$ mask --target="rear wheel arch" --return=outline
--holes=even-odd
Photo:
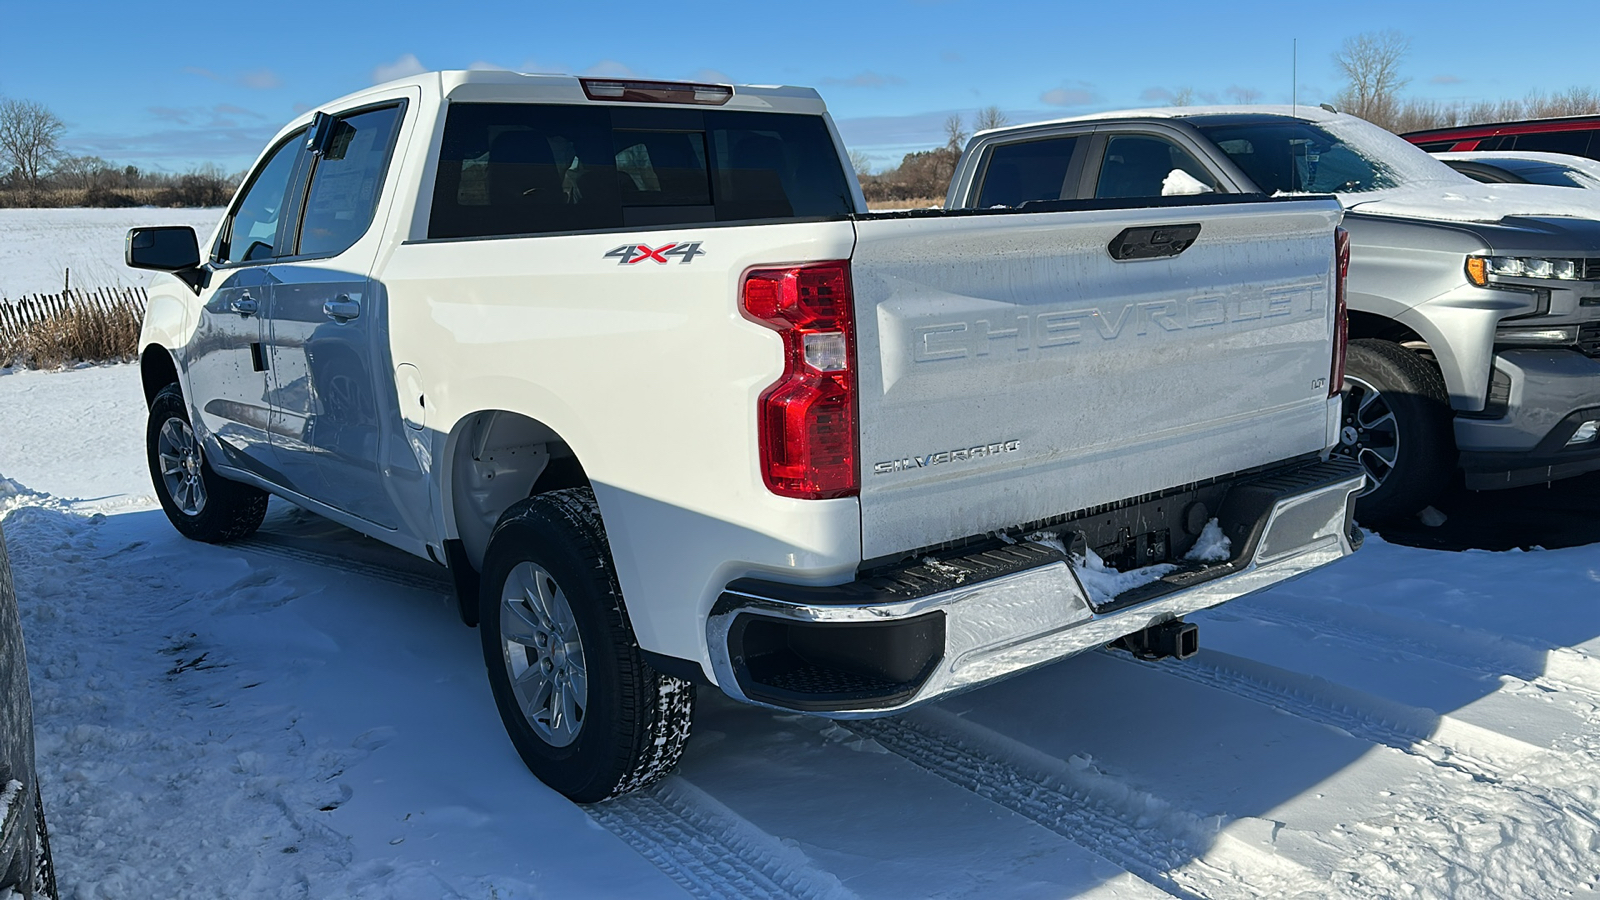
[[[446,532],[461,542],[467,560],[475,568],[481,570],[491,532],[505,510],[521,500],[558,489],[590,485],[584,467],[568,441],[552,427],[531,416],[504,410],[483,410],[461,418],[447,442],[443,505],[449,518]]]

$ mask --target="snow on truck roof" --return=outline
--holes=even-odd
[[[1038,127],[1093,121],[1149,118],[1174,119],[1208,116],[1227,116],[1250,115],[1291,117],[1307,121],[1320,122],[1352,117],[1343,114],[1330,112],[1317,106],[1301,105],[1218,105],[1211,106],[1161,107],[1104,111],[982,131],[979,135],[1017,131]]]

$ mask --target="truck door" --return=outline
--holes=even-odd
[[[273,286],[270,265],[284,244],[284,236],[289,230],[284,214],[304,140],[303,130],[286,138],[264,157],[228,215],[211,255],[209,280],[202,291],[199,319],[186,363],[192,405],[205,432],[217,439],[222,455],[221,465],[244,469],[276,482],[268,433],[270,415],[269,384],[264,347],[263,319],[269,308]]]
[[[387,529],[397,528],[398,516],[383,478],[386,439],[404,444],[393,381],[383,290],[370,276],[382,234],[373,222],[405,105],[397,99],[318,119],[310,144],[309,178],[293,253],[270,267],[275,280],[269,346],[274,387],[272,441],[277,462],[290,489]]]

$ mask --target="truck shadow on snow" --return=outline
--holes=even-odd
[[[1242,885],[1289,895],[1330,888],[1324,866],[1353,879],[1362,847],[1328,858],[1326,841],[1358,841],[1367,823],[1382,823],[1388,841],[1447,848],[1454,839],[1451,803],[1494,809],[1510,846],[1544,827],[1545,810],[1502,786],[1526,759],[1586,725],[1506,688],[1507,680],[1539,681],[1558,698],[1572,683],[1600,693],[1592,656],[1600,633],[1600,609],[1571,580],[1600,570],[1594,549],[1502,554],[1440,554],[1379,540],[1349,560],[1200,616],[1202,652],[1186,662],[1146,663],[1120,653],[1094,651],[892,719],[839,723],[745,706],[703,687],[692,740],[678,775],[642,798],[612,800],[623,815],[590,814],[654,861],[737,857],[782,883],[841,884],[860,897],[1077,895],[1130,874],[1179,896],[1229,895]],[[263,530],[252,541],[216,548],[185,544],[155,511],[113,516],[99,530],[116,530],[117,564],[132,574],[180,556],[208,555],[295,578],[316,579],[319,566],[368,589],[308,591],[287,607],[321,605],[317,624],[332,646],[360,646],[380,627],[395,646],[422,647],[443,637],[454,650],[433,661],[470,671],[423,673],[467,688],[482,681],[481,663],[463,650],[456,610],[439,596],[387,596],[393,583],[444,591],[444,570],[276,501]],[[536,808],[566,803],[517,767],[482,688],[475,715],[456,719],[453,738],[493,758],[504,801]],[[398,731],[385,753],[438,753],[429,707],[396,702],[383,709]],[[11,541],[76,541],[83,519],[68,513],[36,508],[19,514]],[[215,610],[189,603],[198,630],[221,658],[255,654],[248,630],[214,628]],[[315,668],[303,676],[325,715],[369,718],[371,698],[317,685]],[[671,828],[630,829],[635,812],[663,809]],[[254,702],[270,720],[272,699],[245,690],[232,699],[234,714]],[[327,615],[336,601],[364,607],[364,614]],[[393,600],[401,607],[377,619],[369,609]],[[1385,872],[1362,870],[1373,884],[1386,885]],[[42,664],[54,648],[29,646]],[[86,553],[76,565],[105,566]],[[1570,767],[1590,772],[1598,759]]]
[[[1434,504],[1447,517],[1443,524],[1431,527],[1416,517],[1372,528],[1388,542],[1419,548],[1455,551],[1468,550],[1555,549],[1600,543],[1600,471],[1556,483],[1499,491],[1472,492],[1457,485]]]

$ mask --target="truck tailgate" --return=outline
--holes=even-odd
[[[1341,212],[1333,200],[1300,199],[1164,208],[861,219],[852,264],[858,340],[863,558],[872,560],[1273,463],[1328,447],[1338,408],[1327,398],[1334,323],[1334,229]],[[1176,257],[1118,261],[1107,248],[1126,228],[1199,224],[1198,239]]]

